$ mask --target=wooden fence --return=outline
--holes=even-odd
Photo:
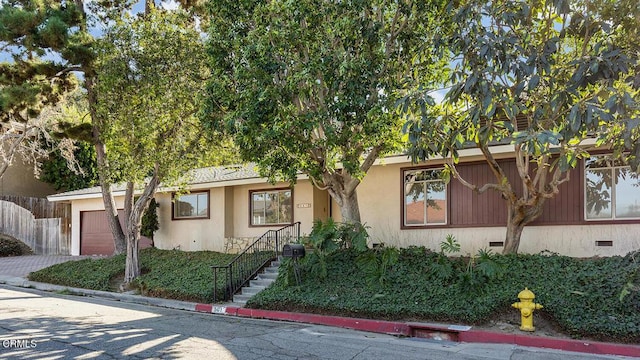
[[[70,230],[71,210],[70,204],[52,203],[45,199],[13,196],[0,196],[0,233],[6,234],[24,242],[37,254],[50,255],[69,255],[71,246],[71,234]]]

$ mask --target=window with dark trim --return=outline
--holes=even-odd
[[[405,170],[403,173],[404,184],[403,205],[403,210],[404,226],[419,226],[442,225],[447,224],[446,184],[441,178],[442,168],[434,169],[421,169]]]
[[[257,226],[287,224],[291,224],[293,221],[292,189],[277,189],[275,190],[266,190],[250,191],[250,202],[251,226]]]
[[[174,199],[172,207],[172,220],[195,219],[205,219],[210,217],[209,208],[209,191],[204,191],[202,192],[192,192],[188,194],[178,195],[180,196],[174,195]]]
[[[624,162],[609,155],[597,155],[585,160],[585,219],[589,221],[606,220],[625,220],[640,219],[640,180],[637,174],[632,172]]]

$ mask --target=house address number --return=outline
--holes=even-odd
[[[298,209],[299,208],[311,208],[311,203],[300,203],[296,205]]]

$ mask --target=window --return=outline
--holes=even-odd
[[[621,160],[615,159],[608,155],[593,156],[585,161],[585,215],[587,220],[613,220],[640,219],[640,180],[637,174],[630,171],[630,167],[625,165]]]
[[[404,226],[417,226],[440,225],[446,224],[447,220],[446,207],[446,184],[441,178],[442,168],[437,169],[428,169],[410,170],[404,171],[404,200],[403,204],[404,222]]]
[[[292,192],[291,189],[278,189],[280,190],[260,191],[254,191],[250,192],[251,210],[251,225],[255,226],[266,225],[289,224],[293,222]]]
[[[174,197],[173,208],[173,220],[186,219],[209,218],[209,191],[204,192],[195,192]]]

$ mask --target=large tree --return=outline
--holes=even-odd
[[[44,85],[37,87],[31,86],[27,80],[33,78],[46,84],[52,84],[66,91],[67,76],[73,72],[80,72],[84,80],[82,84],[87,98],[88,117],[91,125],[89,131],[83,136],[89,136],[95,148],[98,172],[107,219],[115,242],[116,253],[124,253],[127,249],[127,238],[118,218],[118,214],[111,188],[114,179],[125,180],[114,175],[114,168],[122,175],[134,162],[114,153],[109,159],[107,145],[115,146],[119,143],[131,143],[131,134],[123,128],[122,139],[115,138],[117,123],[110,124],[109,104],[101,105],[105,98],[97,92],[100,86],[96,57],[97,42],[92,34],[99,34],[111,25],[118,24],[132,13],[136,4],[143,4],[146,13],[156,5],[153,0],[135,1],[124,0],[91,2],[82,0],[67,2],[45,0],[36,2],[25,0],[6,0],[0,9],[0,37],[2,49],[16,50],[18,54],[14,61],[3,66],[3,74],[18,74],[22,76],[9,76],[12,87],[21,91],[34,93],[37,99],[47,98],[52,91]],[[182,25],[197,26],[198,1],[181,1],[183,5],[192,6],[191,17]],[[135,218],[149,200],[139,203],[127,203],[125,212]],[[167,46],[163,53],[169,61],[160,62],[171,67],[171,51],[188,51]],[[150,182],[156,186],[161,177],[151,169],[148,173]],[[163,131],[169,136],[179,129],[162,126],[158,131]],[[127,271],[129,280],[136,275],[136,265]],[[183,80],[180,76],[171,79],[176,86]],[[145,137],[140,137],[140,145],[148,146]],[[135,182],[129,184],[129,193],[135,190]],[[182,145],[179,136],[175,145],[180,149]],[[157,76],[163,75],[162,69],[158,69]],[[127,80],[137,80],[136,74],[128,73],[135,78]],[[145,197],[151,188],[145,187]],[[185,107],[175,107],[178,112]],[[143,166],[150,164],[146,158]],[[163,118],[157,121],[165,125]],[[7,93],[3,85],[3,96]],[[179,41],[176,45],[185,45]],[[67,128],[65,132],[75,130]],[[124,153],[132,149],[123,149]],[[138,223],[129,221],[134,226]]]
[[[99,28],[114,20],[120,19],[132,5],[130,1],[100,2],[86,3],[82,0],[63,2],[51,0],[38,1],[22,0],[8,0],[3,2],[0,11],[0,41],[2,41],[2,50],[13,53],[13,61],[3,64],[3,74],[11,74],[2,79],[8,82],[3,87],[3,102],[7,98],[23,98],[13,96],[10,89],[17,89],[12,93],[26,94],[27,104],[35,104],[34,99],[55,99],[60,92],[52,90],[47,84],[60,84],[57,89],[69,91],[69,87],[64,85],[70,81],[72,73],[77,72],[84,78],[83,87],[86,92],[91,127],[88,135],[95,147],[100,179],[108,222],[114,236],[116,252],[121,253],[125,251],[125,243],[124,234],[120,226],[109,180],[100,169],[104,168],[106,163],[104,143],[101,138],[96,108],[95,79],[96,73],[94,67],[95,52],[93,48],[95,40],[88,29]],[[6,108],[19,110],[19,107],[3,105],[3,112],[14,116],[16,110],[6,111]],[[17,104],[15,100],[8,104]]]
[[[491,1],[470,0],[459,2],[451,27],[444,30],[440,45],[441,54],[450,58],[453,70],[450,80],[451,87],[443,103],[413,112],[407,125],[414,160],[440,155],[449,158],[448,173],[479,194],[491,190],[499,192],[506,201],[508,216],[504,253],[517,253],[523,228],[541,215],[544,202],[558,193],[560,184],[569,181],[569,170],[578,164],[578,159],[589,156],[585,141],[601,133],[604,140],[615,131],[637,131],[626,126],[638,120],[638,18],[640,11],[636,0],[552,1]],[[485,184],[470,184],[457,172],[458,152],[464,148],[478,148],[496,180]],[[509,178],[491,150],[495,144],[512,144],[518,173],[518,178]],[[611,9],[619,5],[627,10],[618,12]]]
[[[97,60],[97,110],[99,118],[107,120],[100,124],[102,137],[107,149],[108,168],[121,180],[127,182],[125,198],[125,236],[127,240],[127,257],[124,282],[129,282],[141,274],[138,259],[138,244],[141,232],[142,216],[161,183],[169,185],[184,179],[184,175],[203,160],[205,154],[216,147],[216,142],[207,141],[196,114],[200,107],[200,100],[208,74],[203,41],[199,32],[191,26],[186,26],[188,18],[184,12],[148,9],[144,14],[126,19],[110,28],[101,40]]]
[[[439,70],[431,56],[416,56],[419,48],[430,47],[430,29],[434,22],[446,16],[439,1],[337,1],[309,0],[291,1],[223,0],[209,2],[210,13],[209,51],[213,76],[209,85],[206,118],[214,128],[225,128],[231,131],[244,159],[257,162],[262,172],[273,180],[278,178],[294,182],[299,170],[307,175],[318,188],[326,189],[339,206],[344,222],[361,222],[356,189],[377,158],[398,149],[401,126],[400,118],[393,113],[395,91],[412,71],[420,69],[425,81],[436,79]]]

